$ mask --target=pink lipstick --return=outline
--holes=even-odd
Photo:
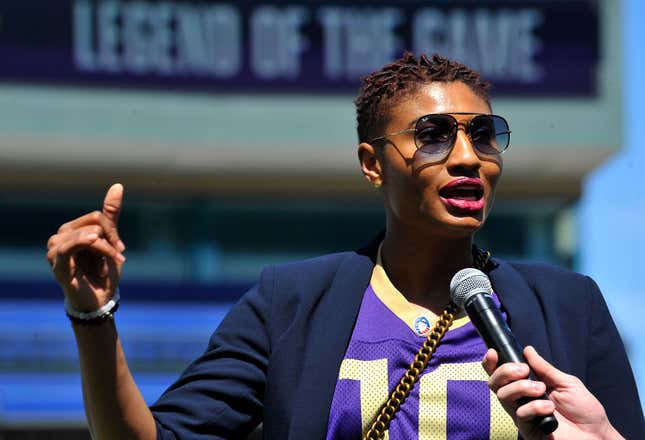
[[[483,209],[485,204],[484,197],[484,188],[480,178],[461,177],[453,180],[441,188],[439,192],[440,199],[447,206],[461,211],[474,213]]]

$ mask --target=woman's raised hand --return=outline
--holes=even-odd
[[[526,364],[507,363],[497,367],[498,356],[495,350],[489,349],[483,361],[484,368],[490,376],[489,387],[497,396],[505,410],[510,414],[523,437],[528,440],[540,439],[578,439],[582,440],[601,439],[624,439],[612,426],[601,404],[577,377],[565,373],[557,369],[540,356],[532,346],[524,348],[524,356],[540,381],[528,380],[529,368]],[[555,415],[559,423],[558,428],[551,434],[547,436],[543,434],[533,425],[532,421],[535,417],[551,414]],[[518,407],[516,402],[523,396],[540,397],[546,390],[550,400],[534,400]]]
[[[123,253],[125,246],[119,237],[117,226],[118,218],[121,209],[123,196],[123,186],[117,183],[111,186],[105,196],[102,211],[94,211],[62,225],[56,234],[52,235],[47,244],[48,249],[47,258],[54,274],[63,291],[70,306],[79,311],[93,311],[107,303],[113,295],[120,279],[122,267],[125,260]]]

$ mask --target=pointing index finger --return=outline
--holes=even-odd
[[[114,183],[108,190],[105,197],[102,212],[115,226],[118,222],[118,218],[122,205],[123,195],[124,189],[123,185],[119,183]]]

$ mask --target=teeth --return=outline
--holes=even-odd
[[[470,201],[479,200],[483,195],[482,190],[471,188],[453,188],[444,192],[443,196],[449,198],[463,200],[472,200]]]
[[[470,201],[478,200],[479,198],[473,195],[474,196],[462,196],[452,197],[450,198],[461,200],[472,200]]]

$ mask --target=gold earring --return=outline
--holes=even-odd
[[[374,189],[378,189],[382,186],[382,182],[380,181],[375,181],[377,182],[373,182],[373,187]]]

